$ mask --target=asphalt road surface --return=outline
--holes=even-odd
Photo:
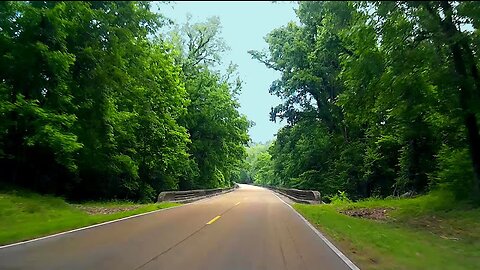
[[[229,193],[179,207],[92,228],[11,247],[0,249],[0,269],[165,269],[192,270],[199,269],[212,270],[223,269],[227,270],[270,269],[274,270],[287,269],[326,269],[330,270],[343,269],[350,269],[347,265],[293,210],[270,191],[259,187],[243,185],[238,189]]]

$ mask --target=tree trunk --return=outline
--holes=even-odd
[[[474,173],[474,183],[473,190],[474,194],[478,196],[480,193],[480,139],[478,127],[476,117],[474,113],[468,113],[465,117],[465,123],[467,128],[468,134],[468,138],[470,146],[470,150]]]
[[[480,90],[480,83],[478,80],[478,72],[472,51],[468,45],[468,41],[457,28],[453,21],[453,13],[452,6],[446,1],[442,1],[440,4],[445,15],[445,19],[441,20],[440,16],[434,12],[431,6],[427,6],[427,10],[438,19],[442,30],[447,39],[453,42],[451,44],[447,43],[452,53],[455,70],[458,76],[458,82],[460,89],[460,101],[463,112],[464,121],[467,131],[467,135],[474,174],[473,193],[477,198],[480,196],[480,136],[475,111],[476,104],[475,88]],[[472,74],[468,74],[467,70],[471,70]]]
[[[458,43],[453,43],[450,47],[453,57],[456,72],[459,76],[460,96],[460,101],[464,115],[464,120],[467,131],[467,137],[469,145],[474,175],[473,193],[477,196],[480,194],[480,136],[476,116],[472,108],[471,101],[475,99],[473,93],[473,86],[468,82],[471,81],[468,77],[465,60],[464,61],[461,49]]]

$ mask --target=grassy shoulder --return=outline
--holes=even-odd
[[[411,199],[370,200],[361,202],[320,205],[309,205],[295,204],[293,207],[324,233],[351,259],[362,269],[480,269],[480,209],[471,207],[467,205],[459,205],[436,193]],[[367,212],[374,209],[387,213],[384,217],[375,220],[350,216],[342,213],[346,211],[353,212],[361,210]]]
[[[0,245],[26,240],[69,230],[113,220],[125,217],[179,205],[174,203],[167,203],[137,204],[126,202],[91,202],[79,204],[70,204],[66,202],[61,198],[50,196],[45,196],[26,191],[12,190],[0,191]]]

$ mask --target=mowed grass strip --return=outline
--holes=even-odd
[[[433,194],[411,199],[373,200],[355,203],[316,205],[295,204],[294,208],[318,228],[339,248],[362,269],[480,269],[480,209],[471,208],[467,205],[457,205]],[[339,212],[349,209],[369,209],[387,209],[387,217],[382,220],[375,220],[349,216]]]
[[[163,203],[137,204],[126,202],[90,202],[83,204],[70,204],[61,198],[41,195],[32,192],[24,191],[8,190],[10,191],[0,191],[0,245],[2,245],[31,239],[82,227],[161,209],[172,207],[180,204],[172,203]]]

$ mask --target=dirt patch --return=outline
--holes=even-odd
[[[351,209],[340,211],[342,213],[346,215],[354,217],[371,219],[376,220],[384,220],[388,218],[388,212],[394,208],[363,208],[361,209]]]
[[[137,209],[140,206],[132,206],[112,207],[108,207],[92,206],[76,205],[74,206],[86,212],[91,215],[102,215],[111,214],[119,212],[123,212]]]
[[[462,239],[472,239],[472,241],[476,241],[480,240],[479,234],[475,234],[474,231],[469,231],[462,223],[450,218],[444,218],[433,215],[426,215],[412,218],[404,222],[409,226],[415,229],[425,230],[439,236],[439,237],[443,239],[448,240],[458,241]]]

